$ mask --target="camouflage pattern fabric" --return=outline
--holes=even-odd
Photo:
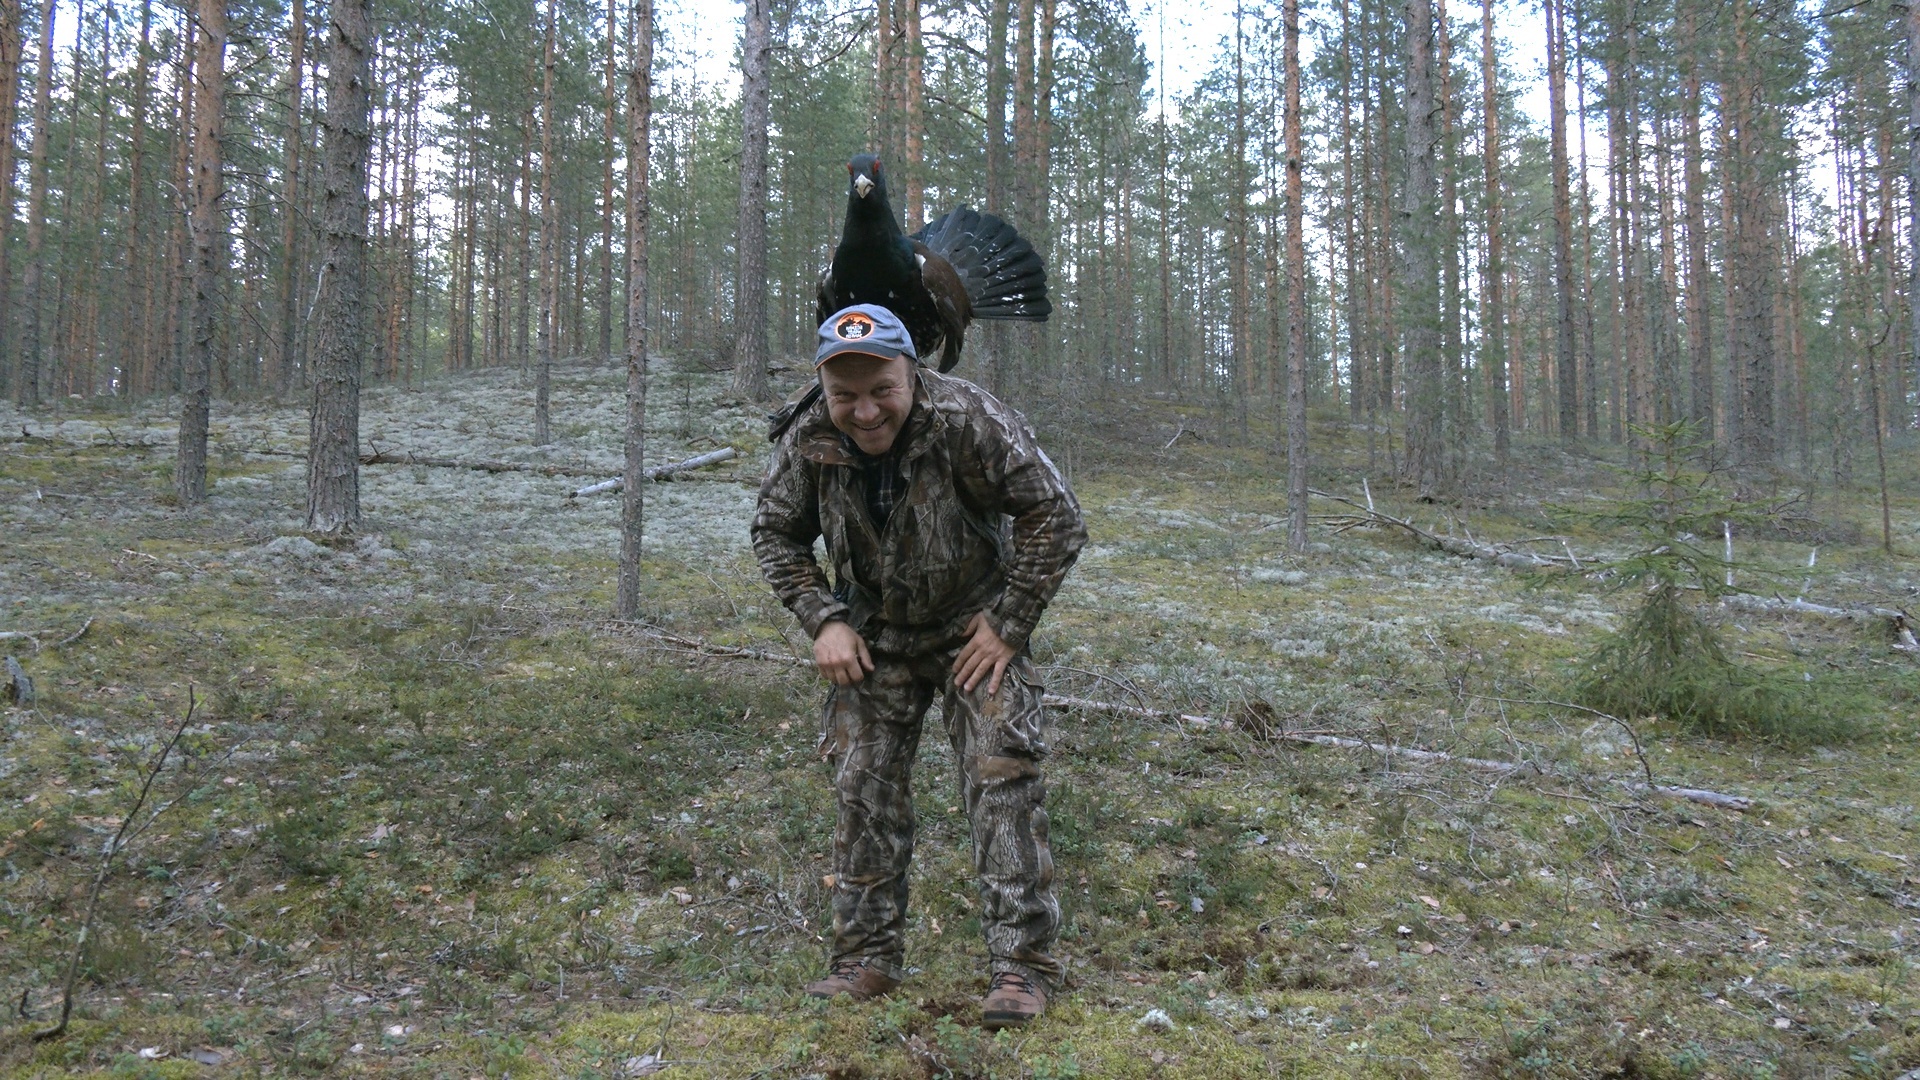
[[[882,528],[867,511],[863,474],[819,400],[798,416],[776,443],[751,531],[757,558],[770,585],[812,638],[827,620],[850,623],[874,650],[913,656],[958,647],[970,616],[984,610],[1006,643],[1020,651],[1086,540],[1079,507],[1056,468],[1037,445],[1024,417],[967,381],[919,369],[916,399],[901,437],[906,493]],[[814,556],[813,543],[823,536],[833,571],[833,587]]]
[[[1054,895],[1041,763],[1047,751],[1047,724],[1040,683],[1027,657],[1014,658],[996,696],[987,697],[985,680],[968,693],[953,683],[951,652],[913,657],[875,653],[875,670],[857,685],[833,688],[824,710],[822,752],[833,764],[839,813],[833,837],[834,958],[859,957],[897,979],[902,977],[909,869],[915,834],[910,777],[924,718],[937,690],[944,692],[943,713],[958,769],[961,803],[969,817],[983,928],[994,971],[1015,970],[1049,987],[1057,986],[1063,969],[1050,953],[1061,918]]]
[[[770,586],[812,638],[828,620],[844,620],[863,636],[876,667],[859,685],[834,688],[827,702],[822,750],[834,764],[838,811],[834,840],[835,957],[862,957],[899,978],[914,831],[909,778],[924,718],[939,691],[971,830],[992,970],[1018,971],[1046,986],[1057,985],[1062,968],[1048,953],[1058,928],[1041,765],[1047,750],[1041,686],[1024,651],[1032,631],[1087,539],[1080,509],[1021,415],[969,382],[921,368],[899,451],[905,491],[885,522],[876,523],[867,506],[864,474],[820,401],[776,420],[775,446],[751,531],[756,554]],[[951,666],[972,615],[983,611],[1016,656],[992,699],[984,681],[970,694],[951,685]],[[813,547],[823,537],[833,574],[831,587]]]

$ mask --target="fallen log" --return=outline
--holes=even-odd
[[[1459,765],[1478,771],[1509,775],[1537,769],[1531,764],[1477,758],[1437,751],[1390,745],[1319,733],[1291,732],[1283,729],[1272,732],[1271,738],[1294,743],[1364,750],[1381,755],[1421,762]],[[1066,696],[1047,694],[1043,700],[1051,708],[1077,708],[1162,719],[1174,719],[1188,726],[1203,729],[1227,726],[1216,718]],[[1630,791],[1644,792],[1666,798],[1696,802],[1724,809],[1747,811],[1755,806],[1752,798],[1694,788],[1629,781],[1619,781]]]
[[[1721,598],[1722,606],[1755,612],[1808,614],[1853,621],[1892,620],[1905,623],[1906,614],[1899,610],[1872,606],[1844,607],[1814,603],[1801,598],[1787,599],[1777,596],[1765,597],[1753,594],[1733,594]]]
[[[1361,516],[1336,522],[1336,530],[1370,524],[1385,525],[1403,530],[1429,546],[1450,554],[1487,561],[1511,568],[1567,567],[1583,572],[1582,564],[1562,537],[1545,537],[1536,539],[1558,542],[1566,552],[1565,557],[1515,550],[1510,546],[1482,544],[1472,539],[1430,532],[1413,524],[1411,520],[1395,517],[1345,497],[1310,489],[1309,493],[1353,508]]]
[[[737,457],[737,452],[731,446],[723,448],[677,462],[661,465],[645,471],[648,479],[654,482],[662,482],[670,480],[678,473],[720,463]],[[570,499],[623,490],[625,481],[623,477],[614,477],[570,491],[566,497]]]

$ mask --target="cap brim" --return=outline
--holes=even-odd
[[[834,344],[817,354],[815,365],[816,370],[829,360],[843,355],[858,354],[881,360],[905,359],[911,362],[916,358],[907,353],[889,349],[876,343],[870,343],[866,341],[848,341]]]

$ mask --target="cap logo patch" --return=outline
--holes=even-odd
[[[835,325],[835,334],[843,340],[860,340],[868,337],[875,331],[875,324],[866,314],[858,312],[851,312],[844,315]]]

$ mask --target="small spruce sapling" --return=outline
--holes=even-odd
[[[1734,565],[1714,547],[1725,528],[1755,521],[1753,513],[1719,488],[1714,472],[1693,464],[1710,459],[1691,420],[1634,427],[1648,452],[1625,471],[1631,493],[1610,512],[1583,516],[1592,523],[1634,533],[1638,546],[1602,567],[1609,591],[1637,591],[1641,601],[1620,628],[1608,635],[1579,675],[1573,694],[1583,705],[1620,717],[1655,716],[1716,736],[1754,735],[1794,742],[1814,741],[1840,733],[1834,711],[1823,706],[1804,679],[1756,670],[1734,662],[1702,608],[1737,590],[1728,572]]]

